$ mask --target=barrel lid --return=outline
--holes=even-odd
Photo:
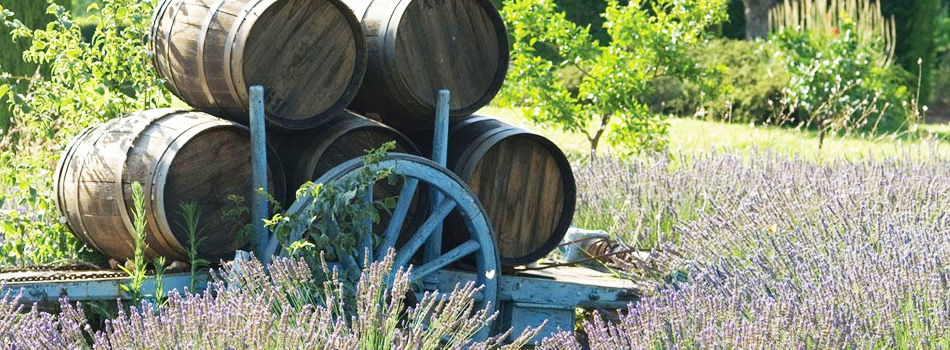
[[[450,108],[452,116],[468,115],[490,102],[502,85],[508,66],[509,52],[507,32],[497,10],[488,0],[411,0],[399,17],[395,27],[390,22],[390,31],[395,31],[394,41],[390,46],[400,78],[412,97],[428,109],[434,109],[439,89],[449,89],[452,93]]]

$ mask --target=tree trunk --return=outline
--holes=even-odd
[[[766,39],[769,33],[769,10],[774,6],[780,3],[780,0],[742,0],[745,8],[744,12],[745,16],[746,35],[747,39],[754,39],[759,38]]]

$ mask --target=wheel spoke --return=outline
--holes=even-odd
[[[344,273],[354,280],[358,280],[362,271],[359,265],[355,260],[353,256],[348,254],[346,254],[340,258],[342,258],[343,273]]]
[[[367,192],[364,199],[368,203],[372,205],[374,199],[374,189],[375,183],[368,185]],[[368,216],[365,220],[364,224],[366,228],[366,232],[372,232],[373,225],[372,224],[372,216]]]
[[[441,224],[456,206],[455,201],[446,201],[441,204],[426,220],[422,225],[417,232],[412,235],[410,239],[399,251],[395,260],[395,267],[406,266],[412,257],[422,246],[431,235],[439,224]]]
[[[474,240],[469,240],[441,256],[424,264],[418,268],[413,270],[412,277],[413,280],[417,280],[423,278],[436,271],[480,249],[479,243]]]
[[[382,257],[386,255],[389,249],[395,246],[416,190],[419,180],[414,178],[407,178],[406,182],[402,188],[392,215],[385,232],[383,242],[377,251],[377,256]]]
[[[372,248],[373,236],[374,235],[373,231],[372,216],[366,218],[364,223],[365,227],[365,234],[362,240],[360,250],[358,254],[360,258],[359,262],[364,269],[363,264],[374,260]],[[371,206],[374,199],[374,184],[369,184],[365,198],[365,199]]]

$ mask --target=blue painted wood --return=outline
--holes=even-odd
[[[436,229],[452,211],[456,207],[457,203],[450,201],[446,201],[433,211],[420,227],[417,232],[413,234],[408,242],[401,248],[397,254],[395,261],[396,266],[406,266],[412,257],[419,250],[434,233]]]
[[[449,118],[449,106],[451,94],[449,90],[442,89],[438,91],[432,152],[432,160],[439,165],[445,168],[447,161]],[[442,223],[440,222],[426,243],[424,253],[424,262],[428,263],[438,258],[442,253]],[[436,210],[442,202],[442,194],[438,190],[432,189],[429,196],[430,200],[430,211]],[[437,281],[433,279],[426,279],[424,282],[428,288],[433,288],[437,285]]]
[[[536,277],[512,275],[506,275],[500,279],[499,292],[499,300],[504,301],[575,307],[580,306],[606,308],[622,308],[638,300],[641,292],[637,286],[629,281],[614,279],[606,279],[582,281],[567,281]],[[472,272],[443,269],[435,272],[439,281],[439,290],[451,290],[457,283],[464,283],[474,277]]]
[[[56,303],[61,296],[68,296],[71,301],[102,301],[131,300],[131,296],[122,290],[121,286],[128,283],[128,278],[109,278],[104,279],[69,281],[17,282],[8,282],[0,289],[0,293],[21,293],[20,302],[25,304],[40,303]],[[185,291],[190,284],[190,273],[185,273],[163,274],[163,283],[166,294],[172,290]],[[204,290],[209,279],[207,274],[201,273],[196,276],[196,292]],[[147,295],[155,295],[155,283],[153,278],[149,278],[143,285],[142,294]]]
[[[354,280],[359,280],[362,270],[360,264],[354,259],[352,255],[345,255],[341,263],[342,267],[342,272]]]
[[[252,148],[251,161],[253,171],[252,176],[252,187],[257,191],[264,191],[267,187],[267,167],[266,132],[264,110],[264,88],[258,84],[249,88],[250,98],[249,113]],[[253,229],[253,238],[252,242],[255,254],[265,265],[270,262],[273,251],[266,251],[269,239],[267,230],[263,222],[268,216],[268,205],[263,193],[253,193],[251,201],[251,213]]]
[[[449,265],[450,264],[459,260],[466,256],[475,252],[480,248],[478,242],[474,240],[469,240],[433,260],[426,262],[421,266],[413,270],[412,277],[416,279],[429,277],[432,273]],[[431,280],[435,281],[437,286],[437,276],[432,276]]]
[[[394,247],[398,239],[400,231],[402,228],[417,187],[419,179],[407,178],[405,183],[400,191],[398,199],[389,223],[384,233],[383,242],[377,252],[377,256],[383,257],[387,254],[389,249]]]
[[[366,235],[363,238],[360,247],[360,251],[359,253],[361,266],[365,268],[362,264],[368,261],[374,261],[373,254],[373,228],[372,217],[367,217],[364,222]],[[364,200],[371,204],[374,200],[374,185],[369,185]]]
[[[516,302],[502,302],[500,316],[502,320],[501,329],[515,329],[515,333],[510,335],[509,340],[513,340],[518,335],[516,332],[531,327],[538,327],[544,324],[544,328],[541,329],[540,333],[530,340],[529,343],[538,342],[561,331],[573,331],[575,327],[575,310],[574,306],[566,305],[554,305]]]

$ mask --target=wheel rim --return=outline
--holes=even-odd
[[[448,170],[425,158],[406,154],[392,153],[376,164],[365,165],[362,158],[353,159],[335,167],[313,182],[326,184],[336,182],[363,171],[367,166],[372,173],[382,169],[390,169],[393,175],[404,178],[391,218],[382,234],[382,240],[378,247],[373,247],[370,239],[363,240],[359,252],[369,251],[372,256],[364,257],[361,252],[360,257],[370,261],[386,255],[390,248],[396,249],[393,270],[410,267],[413,256],[424,250],[425,242],[450,213],[457,212],[464,218],[469,234],[468,240],[446,252],[441,251],[437,258],[412,268],[411,281],[419,281],[466,257],[474,255],[476,266],[476,286],[483,286],[476,303],[477,309],[488,308],[488,316],[495,312],[498,302],[498,280],[501,273],[498,253],[490,223],[480,202],[464,182]],[[402,246],[397,246],[410,205],[420,184],[442,193],[443,199],[440,205],[428,214],[423,222]],[[291,216],[305,209],[314,199],[307,191],[286,211],[286,215]],[[301,239],[305,233],[307,227],[296,227],[291,231],[288,243]],[[488,337],[491,327],[489,323],[476,334],[475,340],[482,340]],[[371,223],[367,222],[369,232],[373,232]],[[372,185],[367,196],[372,197]],[[360,266],[364,259],[359,259]]]

